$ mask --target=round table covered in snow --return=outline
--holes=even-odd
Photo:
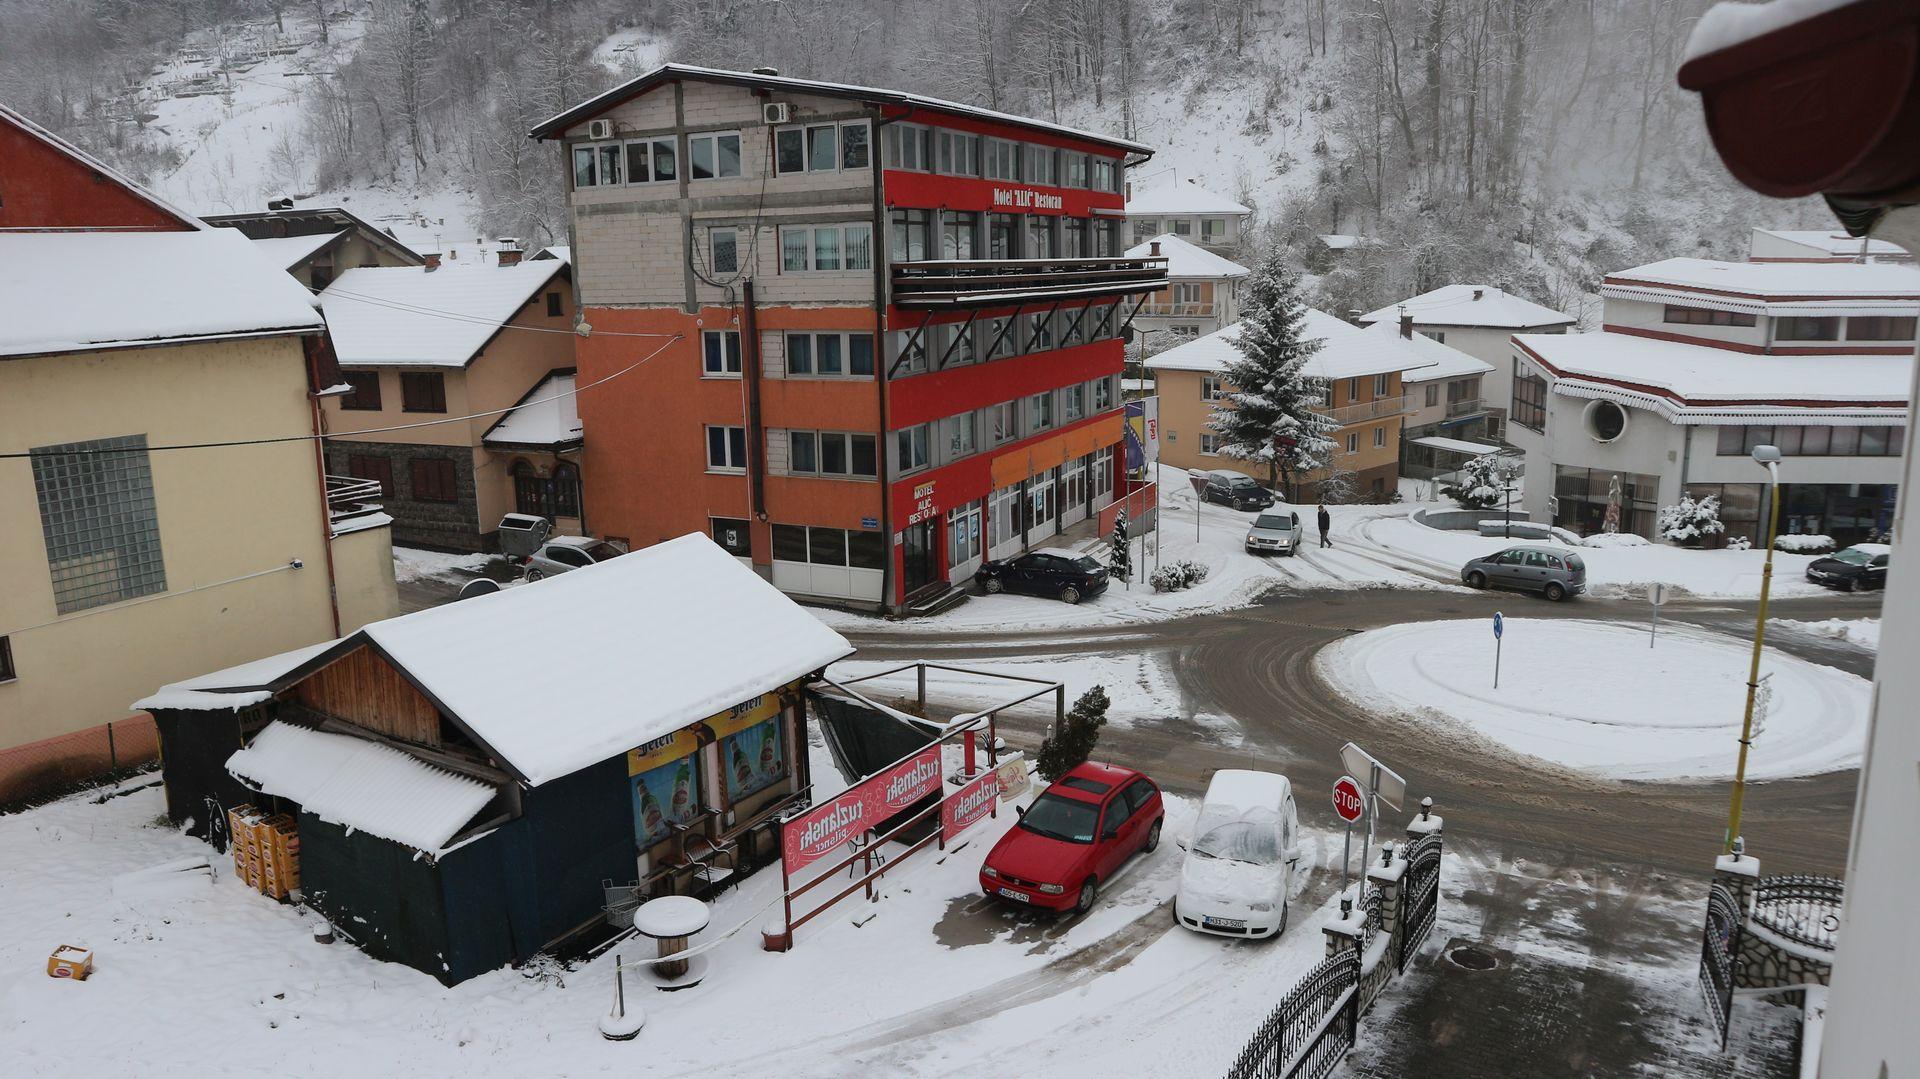
[[[707,927],[711,916],[706,902],[687,896],[666,896],[647,901],[635,910],[634,923],[635,931],[659,941],[659,956],[663,960],[686,950],[688,938]],[[679,959],[654,964],[656,974],[664,981],[675,982],[685,977],[689,971],[689,960]]]

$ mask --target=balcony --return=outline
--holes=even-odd
[[[892,273],[892,302],[896,307],[929,311],[1042,304],[1117,298],[1154,293],[1168,287],[1166,258],[1063,258],[1059,259],[1014,259],[911,262],[895,264]]]
[[[382,484],[380,480],[328,474],[324,476],[329,525],[337,529],[340,524],[381,511]]]
[[[1315,410],[1330,417],[1339,426],[1402,414],[1410,410],[1411,398],[1405,394],[1363,402],[1337,408],[1322,407]]]
[[[1457,400],[1451,400],[1446,403],[1445,417],[1449,419],[1483,413],[1487,410],[1484,399],[1479,397],[1473,397]]]
[[[1139,317],[1201,318],[1212,318],[1216,311],[1216,304],[1212,302],[1193,302],[1177,303],[1150,303],[1143,305],[1138,313]]]

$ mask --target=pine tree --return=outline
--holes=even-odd
[[[1058,728],[1043,741],[1036,760],[1037,770],[1042,779],[1052,782],[1073,768],[1089,759],[1098,741],[1100,729],[1105,725],[1109,699],[1102,686],[1095,685],[1079,697]]]
[[[1488,452],[1470,459],[1460,471],[1458,482],[1441,486],[1441,493],[1456,500],[1463,507],[1469,509],[1490,509],[1501,505],[1506,496],[1506,488],[1517,473],[1519,462],[1514,455],[1501,452]]]
[[[1131,555],[1127,517],[1123,508],[1117,515],[1112,539],[1109,562],[1111,575],[1124,583],[1129,583],[1131,576]]]
[[[1719,519],[1719,503],[1717,495],[1707,495],[1697,500],[1684,493],[1677,504],[1660,508],[1658,512],[1658,532],[1662,538],[1682,546],[1696,547],[1702,544],[1708,537],[1724,533],[1724,526]]]
[[[1281,250],[1277,247],[1249,277],[1235,344],[1242,356],[1222,372],[1232,389],[1215,408],[1210,425],[1221,437],[1220,452],[1233,458],[1267,463],[1270,485],[1278,489],[1282,472],[1286,475],[1289,500],[1293,500],[1293,474],[1324,468],[1335,447],[1330,437],[1336,426],[1330,417],[1314,409],[1326,400],[1326,381],[1305,371],[1305,364],[1321,347],[1321,339],[1306,337],[1306,306],[1300,292],[1298,276],[1284,263]]]

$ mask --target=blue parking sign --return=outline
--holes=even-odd
[[[1503,632],[1503,615],[1497,611],[1493,617],[1493,632],[1496,639],[1501,639]]]

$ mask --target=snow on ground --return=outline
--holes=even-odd
[[[871,616],[817,607],[813,613],[838,630],[854,632],[886,626],[889,632],[944,633],[1065,629],[1137,624],[1246,607],[1273,589],[1347,589],[1384,586],[1444,588],[1424,566],[1413,566],[1373,547],[1349,546],[1341,537],[1375,515],[1407,513],[1407,505],[1358,505],[1329,507],[1334,519],[1335,547],[1318,549],[1312,503],[1281,507],[1301,514],[1304,549],[1296,556],[1254,556],[1244,550],[1245,535],[1257,514],[1211,504],[1200,505],[1196,531],[1195,496],[1183,469],[1161,466],[1161,532],[1148,534],[1149,554],[1142,559],[1137,531],[1134,547],[1135,575],[1130,587],[1115,579],[1105,593],[1072,606],[1052,598],[1010,595],[977,596],[942,615],[885,623]],[[1180,591],[1159,594],[1145,580],[1152,567],[1184,559],[1206,564],[1210,573],[1199,585]],[[1108,563],[1111,537],[1094,535],[1089,524],[1080,524],[1066,536],[1033,546],[1070,546]],[[1157,553],[1150,548],[1156,539],[1164,543]]]
[[[668,995],[646,990],[629,964],[628,1000],[649,1015],[635,1043],[603,1042],[594,1025],[612,1003],[612,956],[569,970],[553,963],[492,972],[450,989],[408,968],[376,962],[347,944],[315,944],[312,914],[265,899],[232,878],[228,860],[156,819],[164,802],[156,788],[98,805],[81,795],[0,821],[0,1023],[0,1055],[10,1073],[255,1075],[263,1062],[298,1060],[304,1074],[585,1074],[705,1075],[746,1071],[826,1077],[874,1067],[884,1073],[955,1074],[1012,1057],[1079,1070],[1089,1058],[1160,1072],[1220,1073],[1280,992],[1321,957],[1321,910],[1296,902],[1290,930],[1273,945],[1206,938],[1175,928],[1168,909],[1181,857],[1174,839],[1190,832],[1196,805],[1169,798],[1166,841],[1117,875],[1091,916],[1068,921],[1013,912],[978,895],[977,868],[992,840],[1018,818],[1004,807],[944,857],[922,855],[887,878],[877,905],[857,898],[802,929],[791,953],[762,952],[758,931],[778,897],[779,874],[763,871],[721,897],[696,945],[743,926],[707,955],[710,973],[700,987]],[[193,855],[212,857],[213,883],[136,896],[111,895],[113,877]],[[84,983],[46,977],[44,957],[61,943],[94,948],[97,973]],[[1325,866],[1331,838],[1309,835],[1316,863]],[[623,946],[629,961],[654,954],[650,941]],[[860,927],[850,917],[870,910],[878,915]]]
[[[1108,723],[1120,728],[1190,714],[1174,674],[1157,655],[1138,651],[1074,656],[1053,654],[1021,660],[932,657],[931,661],[1024,678],[1058,680],[1066,689],[1066,707],[1070,709],[1081,695],[1095,685],[1103,686],[1109,698]],[[1040,687],[948,670],[929,669],[927,681],[928,698],[944,709],[983,709]],[[912,669],[852,686],[882,704],[915,697],[918,675]],[[829,676],[842,680],[899,665],[895,662],[846,660],[832,666]],[[1050,695],[1007,711],[1008,716],[1029,716],[1051,722],[1056,704]],[[1201,721],[1220,728],[1226,741],[1237,741],[1240,728],[1224,716]],[[1049,642],[1049,649],[1059,647],[1059,642]]]
[[[1580,554],[1586,563],[1590,593],[1607,597],[1638,597],[1657,581],[1694,596],[1725,598],[1757,598],[1765,559],[1764,550],[1692,550],[1661,544],[1580,548]],[[1432,528],[1414,520],[1404,512],[1418,507],[1399,506],[1400,513],[1378,515],[1362,523],[1360,538],[1400,556],[1456,576],[1465,562],[1523,541],[1481,536],[1474,532]],[[1775,597],[1824,594],[1825,590],[1805,579],[1805,567],[1814,557],[1776,551],[1772,593]],[[1452,503],[1427,504],[1452,510]]]
[[[1728,776],[1734,771],[1748,675],[1748,647],[1741,642],[1686,626],[1663,625],[1652,648],[1644,630],[1603,622],[1517,618],[1506,620],[1498,688],[1493,688],[1494,642],[1489,621],[1476,619],[1408,624],[1372,630],[1336,642],[1316,655],[1315,668],[1335,689],[1367,708],[1403,715],[1411,722],[1446,724],[1520,754],[1619,779],[1660,780]],[[1748,763],[1751,778],[1773,778],[1820,773],[1858,765],[1872,684],[1854,675],[1770,650],[1763,661],[1762,675],[1771,674],[1772,704]]]
[[[496,556],[484,553],[451,553],[404,547],[395,545],[393,549],[396,582],[405,582],[428,578],[460,583],[482,571]]]
[[[1771,619],[1770,623],[1775,626],[1812,635],[1836,639],[1872,651],[1878,651],[1880,636],[1880,618],[1839,619],[1835,618],[1818,621],[1799,621],[1787,619]]]

